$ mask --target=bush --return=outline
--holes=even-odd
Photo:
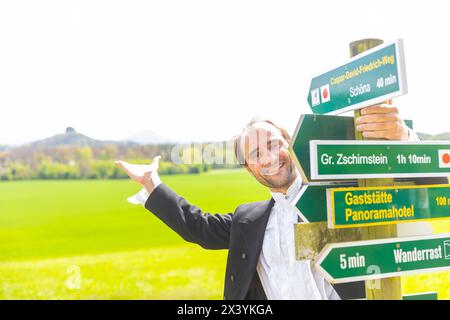
[[[6,168],[0,168],[0,180],[4,181],[11,180],[36,179],[125,179],[129,176],[114,164],[114,160],[96,160],[88,162],[65,164],[66,163],[52,162],[49,158],[41,161],[36,170],[32,170],[29,165],[19,162],[10,162]],[[160,161],[158,172],[161,175],[188,174],[197,174],[209,171],[212,166],[205,164],[186,165],[182,164],[178,165],[171,162]],[[128,159],[127,162],[139,164],[149,164],[152,160],[144,159]]]
[[[104,179],[113,178],[114,174],[114,169],[115,171],[116,165],[111,161],[96,161],[92,163],[91,168],[91,172],[90,176],[96,179]]]
[[[44,163],[40,165],[34,178],[43,179],[75,179],[80,178],[80,174],[79,169],[75,166],[68,165],[59,163],[44,162]]]

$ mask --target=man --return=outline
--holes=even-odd
[[[288,149],[291,138],[286,131],[268,120],[254,120],[248,124],[241,134],[235,138],[235,153],[240,162],[255,179],[270,190],[272,196],[270,200],[243,204],[237,207],[234,213],[222,214],[203,213],[203,211],[172,191],[168,186],[161,182],[157,173],[159,157],[155,158],[151,166],[140,166],[118,161],[117,165],[124,169],[130,177],[145,188],[132,201],[142,204],[187,241],[195,243],[207,249],[229,249],[226,271],[224,299],[343,299],[364,297],[364,287],[362,282],[333,287],[319,274],[312,269],[310,261],[295,261],[293,224],[300,221],[294,200],[304,185]],[[361,131],[364,137],[380,139],[399,140],[417,139],[414,133],[407,128],[398,113],[398,109],[390,105],[379,105],[361,109],[361,116],[358,120],[356,130]]]

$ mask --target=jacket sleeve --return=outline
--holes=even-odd
[[[152,191],[145,204],[145,208],[149,210],[185,240],[189,242],[195,243],[206,249],[228,249],[229,245],[231,224],[233,213],[223,214],[217,214],[203,213],[201,209],[193,205],[170,189],[166,184],[162,183]]]

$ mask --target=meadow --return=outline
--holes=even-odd
[[[73,180],[69,181],[21,181],[0,183],[0,299],[216,299],[222,299],[224,274],[227,250],[207,251],[194,244],[187,243],[143,207],[129,204],[125,199],[139,190],[139,186],[130,180]],[[203,174],[162,176],[162,180],[174,190],[205,211],[222,213],[231,212],[241,203],[268,198],[269,194],[242,170],[218,170]],[[79,289],[69,289],[67,284],[78,268],[81,280]]]
[[[144,208],[127,203],[126,198],[139,190],[139,186],[128,180],[73,180],[69,181],[17,181],[0,183],[0,299],[221,299],[227,250],[207,251],[194,244],[187,243]],[[162,180],[175,191],[205,211],[216,213],[232,212],[241,203],[269,198],[269,193],[243,170],[216,170],[198,175],[162,176]],[[440,299],[450,299],[450,272],[429,274],[405,277],[403,282],[404,292],[438,291]],[[450,223],[441,221],[432,223],[436,232],[450,232]]]

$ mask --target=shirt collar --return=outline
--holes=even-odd
[[[276,203],[286,202],[291,205],[295,205],[294,201],[295,201],[301,189],[302,185],[302,181],[300,173],[299,173],[297,169],[297,177],[288,189],[286,193],[287,194],[284,194],[280,192],[273,192],[271,191],[272,198],[274,199]]]

